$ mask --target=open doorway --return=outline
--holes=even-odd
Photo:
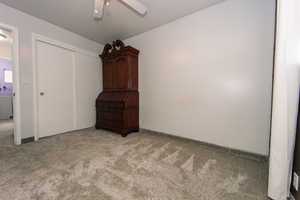
[[[18,58],[18,33],[16,28],[5,25],[0,24],[0,145],[8,145],[21,144],[20,123],[19,116],[20,118],[19,87],[18,81],[19,79],[18,74],[19,70],[18,69],[19,65]]]
[[[14,138],[13,109],[13,74],[12,69],[13,65],[12,50],[13,40],[11,31],[3,29],[0,29],[0,144],[11,145],[14,143]]]

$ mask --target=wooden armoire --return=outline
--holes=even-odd
[[[139,103],[138,80],[138,59],[139,51],[133,47],[125,46],[123,42],[119,40],[113,42],[113,44],[106,44],[102,53],[100,56],[103,64],[103,92],[98,97],[96,101],[96,129],[107,129],[118,133],[125,137],[131,132],[135,132],[139,130]]]

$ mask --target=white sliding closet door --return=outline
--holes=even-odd
[[[77,105],[77,129],[82,129],[90,127],[95,126],[96,118],[96,112],[95,101],[102,88],[102,81],[101,79],[102,75],[99,56],[95,56],[87,55],[80,53],[76,52],[76,83]]]
[[[70,50],[44,42],[37,41],[36,46],[37,81],[38,97],[38,129],[39,137],[44,137],[53,135],[73,130],[75,129],[76,118],[75,115],[76,110],[75,101],[76,97],[74,84],[75,85],[74,75],[75,71],[74,63],[75,59],[74,52]]]

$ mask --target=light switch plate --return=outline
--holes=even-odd
[[[293,186],[296,191],[298,191],[299,179],[299,177],[295,171],[293,174]]]

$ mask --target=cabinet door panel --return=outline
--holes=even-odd
[[[106,89],[113,89],[114,87],[113,80],[114,68],[113,70],[114,66],[114,62],[113,61],[109,61],[103,64],[103,88]]]
[[[115,63],[115,70],[114,74],[115,76],[114,81],[116,90],[117,89],[125,89],[127,88],[128,80],[128,70],[127,59],[125,57],[121,57],[117,59]]]

